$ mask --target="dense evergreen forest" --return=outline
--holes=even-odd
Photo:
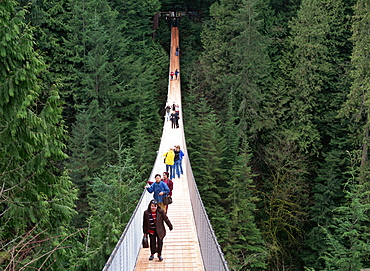
[[[364,0],[112,0],[0,0],[0,269],[5,270],[101,270],[124,229],[142,192],[143,185],[149,176],[159,144],[167,92],[170,36],[170,25],[161,16],[154,34],[152,17],[160,11],[178,10],[197,11],[198,17],[180,19],[182,99],[188,152],[200,193],[231,270],[354,270],[370,267],[370,165],[368,159],[370,116],[370,0]]]

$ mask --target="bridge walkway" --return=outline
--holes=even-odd
[[[135,270],[164,270],[168,271],[173,270],[179,271],[194,270],[204,270],[193,213],[190,197],[186,169],[189,165],[183,165],[184,173],[180,178],[173,179],[174,186],[172,198],[173,202],[168,209],[168,216],[174,228],[171,232],[167,229],[167,234],[164,240],[162,255],[164,259],[161,263],[156,257],[153,261],[149,261],[150,252],[150,248],[141,248],[139,254],[136,264]],[[175,145],[180,145],[187,155],[185,146],[181,146],[185,142],[182,118],[181,101],[181,90],[180,85],[181,71],[178,78],[173,80],[169,80],[168,97],[168,101],[171,105],[174,103],[180,105],[180,128],[176,129],[171,129],[171,122],[164,120],[164,124],[160,150],[167,150]],[[176,50],[179,46],[179,31],[178,27],[171,27],[171,45],[170,66],[169,71],[180,70],[179,60],[180,56],[176,54]],[[165,165],[163,164],[157,169],[157,173],[162,174],[165,170]],[[184,159],[184,164],[189,161]]]

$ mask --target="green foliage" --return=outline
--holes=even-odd
[[[350,134],[351,129],[347,129],[354,124],[347,118],[338,119],[337,112],[345,101],[351,80],[348,74],[349,58],[351,50],[349,43],[349,24],[347,14],[351,14],[351,3],[342,3],[342,1],[334,1],[326,3],[324,6],[327,10],[325,17],[329,17],[329,32],[325,37],[325,43],[329,49],[328,60],[333,67],[331,71],[327,73],[328,77],[326,91],[318,96],[318,101],[323,105],[320,110],[316,114],[321,117],[318,122],[318,128],[321,135],[323,146],[322,159],[319,163],[319,167],[316,171],[317,175],[313,189],[313,198],[315,202],[311,209],[311,220],[314,224],[311,229],[307,239],[307,244],[309,247],[304,256],[306,263],[318,269],[324,268],[324,263],[323,259],[324,255],[328,253],[328,245],[324,238],[328,234],[322,230],[328,230],[336,219],[335,210],[341,207],[345,201],[343,191],[343,186],[348,178],[348,174],[345,170],[348,165],[348,158],[346,154],[346,150],[352,149],[353,138]],[[343,117],[343,108],[340,116]]]
[[[142,182],[140,182],[140,176],[136,170],[135,160],[129,149],[123,149],[122,143],[116,151],[118,159],[116,164],[112,164],[106,163],[101,172],[91,181],[91,192],[88,197],[90,206],[92,210],[87,220],[87,226],[82,235],[82,238],[75,241],[77,245],[74,245],[74,253],[70,259],[70,270],[100,270],[104,265],[108,257],[113,250],[133,212],[140,197],[142,190]]]
[[[180,33],[180,54],[181,76],[181,83],[183,86],[187,86],[187,84],[191,84],[190,82],[195,79],[194,76],[202,76],[203,73],[199,71],[199,57],[202,51],[203,46],[201,41],[202,25],[194,22],[187,18],[181,18],[181,24],[179,29]],[[182,93],[186,93],[182,96],[187,96],[187,88],[182,89]],[[202,80],[197,80],[197,87],[203,84]],[[168,31],[168,29],[165,30]]]
[[[308,170],[308,162],[306,157],[299,151],[296,145],[285,138],[280,138],[280,141],[276,141],[265,147],[263,155],[265,164],[268,169],[269,173],[261,177],[265,179],[264,186],[258,190],[261,194],[262,202],[260,218],[262,223],[261,228],[264,239],[268,248],[268,262],[269,268],[275,269],[286,268],[298,269],[300,264],[297,260],[297,255],[302,248],[302,242],[304,235],[303,229],[307,215],[309,185],[306,181]]]
[[[20,0],[20,4],[29,6],[25,19],[30,24],[34,26],[34,36],[37,41],[34,45],[35,50],[41,54],[48,68],[48,72],[40,74],[42,80],[42,84],[47,88],[57,83],[61,98],[65,101],[71,101],[73,93],[71,86],[71,79],[77,77],[73,72],[71,58],[72,50],[67,45],[68,37],[71,32],[71,27],[68,23],[72,16],[69,4],[67,0]],[[66,121],[66,125],[70,125],[71,118],[73,120],[74,109],[72,104],[64,104],[63,116]]]
[[[109,108],[100,108],[96,99],[94,100],[87,109],[81,110],[77,116],[77,120],[72,129],[72,135],[69,147],[71,154],[68,164],[72,181],[76,184],[79,189],[79,199],[77,202],[79,213],[76,222],[77,228],[86,225],[84,221],[88,216],[90,210],[90,206],[88,196],[91,192],[91,183],[95,175],[100,172],[104,164],[108,163],[117,164],[117,156],[114,150],[118,149],[118,144],[123,128],[119,121],[113,114]]]
[[[258,13],[262,2],[256,0],[251,1],[223,1],[213,4],[211,8],[211,14],[213,19],[207,22],[202,35],[205,51],[201,58],[202,68],[205,75],[206,86],[205,91],[207,98],[211,101],[211,106],[216,109],[221,119],[225,114],[225,109],[227,109],[228,91],[233,95],[232,101],[234,102],[233,109],[236,111],[241,123],[240,127],[243,131],[248,132],[260,129],[263,124],[260,113],[260,104],[262,99],[260,85],[266,76],[268,78],[268,57],[265,50],[268,43],[267,39],[261,35],[260,31],[263,27]]]
[[[357,3],[354,7],[353,26],[352,25],[353,33],[352,40],[354,44],[352,58],[351,57],[352,67],[351,75],[353,81],[348,98],[341,111],[341,116],[348,117],[351,121],[350,130],[354,136],[354,145],[363,144],[362,165],[365,165],[367,160],[368,146],[368,126],[369,118],[368,97],[367,92],[369,88],[370,80],[370,68],[367,61],[363,60],[368,59],[369,55],[368,45],[370,41],[367,31],[370,24],[370,18],[368,13],[370,9],[369,3],[366,1],[357,1]]]
[[[212,110],[209,110],[209,107],[204,98],[200,98],[199,103],[194,103],[198,117],[196,118],[197,124],[197,130],[204,132],[200,136],[196,146],[194,146],[200,153],[199,157],[194,157],[194,161],[193,170],[197,180],[200,184],[200,193],[208,204],[209,207],[217,203],[219,195],[219,188],[225,185],[223,182],[223,174],[221,165],[222,163],[222,154],[224,150],[224,145],[220,130],[220,124],[217,122],[216,117]]]
[[[22,9],[16,13],[16,2],[9,1],[0,4],[0,51],[2,56],[0,60],[0,159],[0,181],[1,185],[0,202],[1,209],[0,222],[0,231],[2,251],[6,256],[2,258],[1,266],[9,270],[18,269],[25,266],[32,267],[48,266],[52,264],[56,254],[62,253],[59,247],[69,235],[66,226],[74,213],[74,201],[76,197],[76,191],[63,169],[56,166],[67,157],[64,151],[65,132],[61,116],[61,104],[59,95],[55,87],[48,89],[42,89],[38,77],[41,72],[45,72],[46,67],[42,59],[33,49],[34,41],[31,28],[24,23],[24,17],[26,10]],[[60,266],[61,262],[55,265]],[[38,249],[38,244],[42,244]]]
[[[322,163],[323,167],[317,171],[319,176],[315,179],[315,184],[312,189],[312,198],[315,204],[310,207],[310,221],[316,225],[311,227],[310,231],[307,235],[306,245],[308,246],[304,252],[302,253],[306,263],[318,269],[322,269],[323,267],[322,255],[326,252],[327,246],[324,240],[325,234],[322,228],[331,224],[334,216],[332,211],[343,203],[344,194],[343,193],[343,177],[347,175],[343,171],[348,165],[348,160],[345,154],[345,150],[338,149],[334,149],[325,155],[325,161]],[[342,140],[342,145],[344,145]]]
[[[189,116],[195,116],[191,120],[192,125],[187,126],[190,133],[194,133],[191,138],[194,140],[187,141],[187,146],[190,160],[192,161],[192,168],[198,188],[208,214],[216,231],[222,240],[224,238],[227,231],[225,225],[227,217],[217,215],[224,212],[224,199],[223,190],[226,185],[226,178],[225,171],[222,167],[224,147],[224,141],[221,135],[219,122],[216,121],[216,116],[202,97],[192,102],[192,111]]]
[[[144,40],[145,45],[138,51],[133,49],[133,40],[142,33],[125,31],[132,28],[132,24],[109,1],[85,1],[83,2],[71,2],[71,11],[73,15],[68,23],[71,28],[66,45],[72,53],[73,75],[70,82],[73,90],[73,101],[68,101],[70,106],[79,109],[74,117],[76,121],[71,127],[72,140],[69,146],[71,153],[69,164],[72,179],[79,187],[78,214],[74,224],[79,227],[87,227],[88,218],[93,210],[89,198],[92,182],[96,174],[100,174],[103,165],[107,163],[116,164],[117,160],[114,150],[118,148],[118,137],[124,146],[133,146],[135,155],[139,157],[137,168],[145,167],[146,171],[142,171],[143,179],[155,157],[146,156],[140,146],[144,146],[148,150],[154,149],[159,135],[157,128],[159,121],[156,103],[156,82],[158,73],[152,66],[165,64],[164,52],[156,45]],[[131,9],[138,3],[127,3],[124,8]],[[148,20],[147,13],[143,13],[143,20]]]
[[[362,182],[361,178],[354,177],[362,174],[355,171],[355,163],[361,159],[352,159],[351,172],[351,177],[346,184],[344,190],[346,202],[333,210],[333,223],[323,228],[326,238],[326,242],[328,248],[322,257],[325,262],[325,270],[358,270],[367,266],[370,262],[370,249],[368,243],[370,236],[368,229],[368,225],[370,221],[369,213],[370,207],[370,203],[368,199],[369,195],[369,191],[364,187],[366,187]]]
[[[155,134],[151,136],[145,130],[145,120],[143,116],[138,122],[135,131],[136,140],[133,145],[132,150],[133,155],[135,159],[136,168],[139,173],[141,180],[146,180],[150,175],[154,161],[156,157],[155,146],[158,146],[158,144],[152,144],[154,143],[151,137],[155,138],[155,137],[160,137],[159,132],[161,131],[155,131],[154,130]]]
[[[0,186],[0,245],[13,244],[0,251],[0,267],[5,268],[50,268],[61,270],[87,270],[100,269],[119,237],[135,205],[140,189],[134,190],[147,177],[155,157],[163,114],[161,110],[167,93],[169,32],[168,24],[162,20],[152,41],[152,15],[178,5],[178,9],[196,10],[202,16],[200,22],[181,18],[180,37],[184,120],[188,149],[196,179],[208,212],[231,269],[240,270],[302,270],[304,265],[306,270],[355,270],[369,266],[369,259],[365,258],[368,220],[368,106],[369,72],[368,57],[369,2],[364,0],[262,0],[148,1],[89,0],[81,1],[55,0],[20,0],[21,5],[28,5],[27,10],[19,7],[15,1],[1,1],[0,6]],[[349,161],[345,150],[358,153],[359,165],[347,172]],[[78,213],[73,223],[80,229],[76,231],[68,226],[74,213],[75,199]],[[67,165],[70,178],[61,166],[67,151],[70,156]],[[70,141],[65,151],[65,124],[68,128]],[[79,187],[79,199],[75,189],[69,178]]]
[[[244,146],[239,152],[235,152],[237,155],[231,171],[232,173],[230,178],[227,182],[227,199],[228,204],[227,213],[229,217],[227,236],[221,244],[226,254],[230,269],[235,270],[264,270],[266,267],[267,250],[264,244],[260,231],[255,223],[254,214],[256,207],[255,203],[259,200],[254,194],[254,187],[252,179],[254,177],[249,166],[250,161],[250,150]]]
[[[290,26],[292,29],[292,43],[294,51],[292,57],[291,79],[293,85],[288,94],[292,98],[289,104],[291,111],[289,114],[289,126],[292,131],[290,134],[301,146],[302,150],[307,151],[307,150],[316,151],[320,146],[318,145],[319,139],[317,124],[315,120],[315,113],[322,105],[318,99],[319,95],[326,89],[325,85],[328,81],[328,74],[331,68],[329,61],[329,49],[326,43],[326,38],[330,30],[330,20],[326,10],[321,7],[317,1],[307,1],[303,0],[300,10],[298,11],[297,18],[293,18]]]
[[[109,0],[109,2],[112,2],[112,7],[116,9],[119,13],[119,17],[120,21],[124,22],[122,25],[122,31],[129,37],[130,41],[130,50],[135,53],[139,55],[141,50],[145,50],[146,46],[150,46],[150,39],[152,32],[152,25],[151,19],[156,13],[160,11],[161,4],[159,0],[128,0],[124,2],[115,0]]]

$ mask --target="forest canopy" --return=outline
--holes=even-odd
[[[101,270],[123,231],[140,197],[143,185],[149,177],[159,143],[167,92],[170,36],[170,24],[161,16],[155,28],[153,18],[161,11],[177,10],[194,11],[195,16],[180,18],[182,104],[188,152],[201,197],[231,270],[357,270],[370,267],[369,130],[370,50],[370,2],[366,0],[206,0],[199,1],[145,0],[18,0],[0,1],[0,268],[7,270]]]

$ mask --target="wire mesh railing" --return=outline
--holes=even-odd
[[[185,162],[190,196],[196,228],[198,239],[200,245],[200,249],[202,256],[203,264],[206,271],[212,271],[216,270],[221,271],[229,271],[228,265],[220,246],[218,243],[217,238],[211,224],[207,214],[200,196],[190,164],[190,161]],[[185,141],[183,144],[185,145]],[[188,157],[185,159],[189,159]]]
[[[204,269],[207,271],[228,271],[228,265],[225,259],[213,230],[202,201],[194,178],[190,163],[189,156],[186,155],[183,162],[184,172],[187,179],[193,213]],[[103,269],[103,271],[127,271],[134,270],[138,255],[141,247],[142,234],[142,225],[143,213],[147,208],[149,202],[153,196],[144,190],[140,200],[131,218],[113,251]],[[168,86],[168,101],[175,101],[180,105],[179,112],[181,117],[179,121],[182,132],[178,139],[176,137],[176,143],[182,145],[182,150],[187,154],[187,151],[183,127],[183,118],[181,104],[181,96],[180,85],[176,92],[179,94],[175,97],[171,94],[170,83]],[[168,151],[168,146],[174,142],[167,142],[161,140],[155,163],[153,167],[151,175],[149,179],[154,181],[154,175],[163,171],[163,158],[162,154]],[[166,119],[163,128],[162,139],[164,138],[166,131]]]
[[[191,167],[188,154],[184,158],[183,164],[187,179],[193,212],[200,249],[204,268],[208,271],[221,270],[229,271],[228,266],[215,235],[198,191]],[[134,270],[138,255],[141,247],[142,234],[142,225],[143,213],[147,208],[148,203],[154,195],[147,193],[145,189],[140,200],[131,218],[113,251],[103,269],[103,271]],[[151,173],[150,180],[154,180],[154,175],[162,170],[163,164],[162,154],[166,148],[162,142],[157,155],[156,162]],[[183,135],[182,143],[183,151],[187,153],[186,143]]]
[[[141,246],[141,241],[143,236],[142,229],[142,215],[147,208],[148,202],[152,199],[152,195],[144,191],[138,204],[132,216],[119,240],[104,267],[102,271],[115,271],[130,270],[134,270],[138,254],[140,250]]]

